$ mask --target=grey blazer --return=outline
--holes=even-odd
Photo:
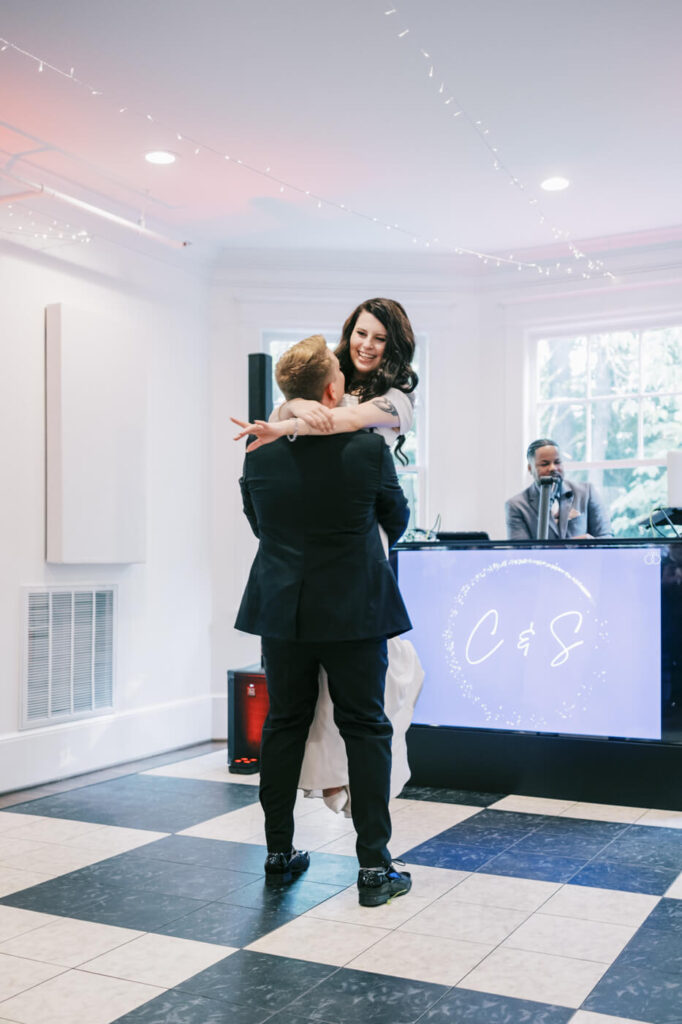
[[[549,539],[569,538],[588,533],[595,537],[613,536],[609,516],[595,487],[589,483],[572,483],[564,479],[559,506],[559,523],[549,514]],[[512,540],[531,540],[537,538],[537,521],[539,505],[539,488],[534,481],[526,489],[507,501],[505,505],[507,537]]]

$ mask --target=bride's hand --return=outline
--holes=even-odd
[[[246,451],[250,452],[266,444],[273,442],[284,434],[283,425],[276,422],[268,422],[257,419],[254,423],[244,422],[230,416],[231,421],[243,429],[233,439],[237,441],[249,435],[255,435],[256,439],[247,446]]]
[[[298,398],[286,402],[286,410],[290,416],[297,417],[301,419],[313,429],[326,433],[332,432],[333,420],[331,410],[321,403],[316,401]]]

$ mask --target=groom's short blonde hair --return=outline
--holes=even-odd
[[[323,336],[314,335],[299,342],[286,351],[279,360],[276,366],[275,376],[278,385],[286,400],[298,398],[320,401],[326,386],[332,376],[333,369],[330,351]]]

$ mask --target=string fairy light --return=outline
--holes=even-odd
[[[28,206],[24,198],[36,198],[36,193],[19,193],[11,196],[0,196],[0,236],[21,238],[23,244],[37,244],[42,250],[72,243],[87,244],[91,242],[92,235],[87,230],[75,227],[69,223],[40,212]],[[2,222],[11,220],[11,224]]]
[[[480,119],[476,119],[460,104],[456,100],[452,94],[444,101],[446,106],[455,101],[459,109],[452,114],[454,118],[462,117],[476,133],[491,156],[494,170],[506,174],[510,184],[525,196],[528,187],[512,172],[499,155],[499,146],[493,145],[490,139],[490,130]],[[568,232],[550,223],[550,231],[556,241],[564,240],[572,256],[579,260],[588,260],[587,256],[572,240]],[[615,281],[614,275],[606,269],[603,260],[593,260],[588,262],[588,269],[600,272],[602,276]],[[430,51],[418,46],[419,54],[429,62],[427,78],[434,79],[435,67]],[[537,207],[538,221],[542,226],[548,221],[547,214],[541,209],[537,197],[527,200],[529,206]],[[392,16],[399,13],[397,7],[384,11],[384,16]],[[403,39],[409,31],[409,27],[396,34],[398,39]],[[443,79],[436,95],[443,95],[445,83]],[[589,278],[591,274],[582,273]],[[567,273],[572,271],[566,267]]]
[[[313,201],[318,209],[326,208],[343,212],[358,219],[372,223],[410,238],[413,244],[420,244],[429,249],[432,244],[439,245],[441,250],[463,256],[473,257],[482,262],[492,261],[497,267],[508,266],[516,267],[519,271],[532,270],[549,275],[549,268],[542,268],[538,262],[526,261],[509,256],[505,257],[458,245],[454,243],[426,237],[420,233],[388,223],[380,218],[358,210],[292,182],[283,179],[273,173],[271,167],[259,168],[239,158],[234,158],[210,145],[192,137],[179,128],[170,126],[147,111],[138,111],[128,106],[117,106],[118,114],[142,118],[175,135],[176,140],[187,145],[196,157],[203,153],[220,158],[224,162],[236,163],[249,173],[259,176],[278,186],[280,194],[287,191]],[[9,50],[38,65],[39,69],[49,71],[68,80],[94,97],[104,96],[104,92],[77,76],[72,66],[68,72],[18,46],[11,41],[0,37],[0,53]],[[465,116],[466,120],[471,120],[458,103],[453,117]],[[386,15],[397,14],[397,8],[385,11]],[[400,32],[401,39],[409,33],[408,28]],[[450,104],[455,98],[450,94],[445,103]],[[424,57],[430,59],[427,51],[420,50]],[[430,78],[435,70],[430,64]],[[584,255],[574,253],[577,258]]]

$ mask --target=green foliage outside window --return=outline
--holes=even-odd
[[[636,524],[654,508],[667,503],[666,452],[682,446],[682,325],[640,331],[630,330],[540,340],[537,351],[537,435],[552,437],[561,445],[567,459],[566,475],[575,481],[588,479],[598,487],[610,511],[614,533],[618,536],[640,536],[643,529]]]

